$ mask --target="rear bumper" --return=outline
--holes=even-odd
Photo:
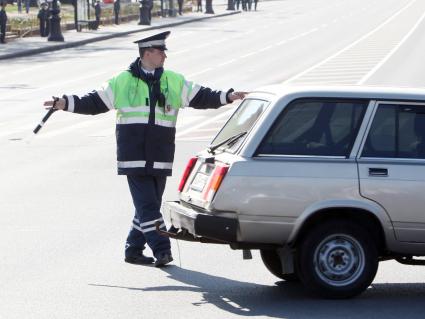
[[[179,229],[185,229],[194,236],[207,238],[222,241],[226,243],[233,243],[237,241],[238,220],[233,218],[216,216],[202,213],[190,208],[184,206],[178,202],[164,202],[163,209],[164,217],[170,221],[173,226]]]

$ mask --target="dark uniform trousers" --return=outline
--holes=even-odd
[[[151,176],[127,175],[128,182],[133,201],[135,208],[135,214],[132,226],[126,241],[126,248],[125,253],[126,257],[133,256],[144,250],[146,242],[151,249],[156,257],[165,252],[169,253],[171,249],[170,241],[168,237],[160,236],[156,230],[155,222],[159,221],[161,225],[161,229],[166,229],[160,210],[162,201],[162,196],[165,188],[166,180],[166,176]]]

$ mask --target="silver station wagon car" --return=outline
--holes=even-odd
[[[250,249],[259,249],[264,263],[270,272],[282,279],[290,281],[301,281],[309,291],[326,298],[347,298],[359,294],[371,284],[377,271],[379,261],[394,259],[407,265],[425,265],[425,260],[417,257],[425,254],[425,90],[398,88],[350,87],[300,87],[270,86],[249,94],[236,110],[215,138],[209,148],[190,159],[179,186],[180,202],[164,202],[164,214],[178,232],[168,233],[171,237],[208,243],[224,243],[235,249],[243,249],[249,259]]]

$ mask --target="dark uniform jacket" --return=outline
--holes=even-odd
[[[162,68],[156,69],[154,77],[150,78],[140,69],[140,60],[138,57],[130,66],[128,70],[123,72],[129,72],[134,80],[133,84],[127,84],[127,87],[123,87],[118,83],[115,85],[120,86],[120,90],[127,91],[129,96],[137,89],[138,81],[144,81],[147,85],[149,89],[149,95],[146,99],[150,111],[148,123],[122,124],[117,123],[116,128],[117,153],[118,167],[118,174],[123,175],[145,175],[170,176],[172,172],[172,167],[160,167],[157,163],[172,163],[174,159],[175,143],[175,135],[176,131],[175,127],[167,127],[156,124],[155,113],[155,109],[158,108],[158,100],[161,99],[162,90],[157,83],[164,80],[164,72]],[[93,115],[106,112],[110,110],[111,106],[106,105],[102,97],[105,93],[101,91],[94,91],[80,98],[74,95],[70,96],[63,96],[67,101],[67,108],[70,104],[73,112],[83,114],[91,114]],[[226,92],[218,91],[214,91],[208,87],[197,86],[197,92],[190,100],[188,106],[199,109],[217,108],[230,102],[227,97],[233,88]],[[138,162],[139,161],[145,162],[144,167],[135,167],[120,165],[120,163]]]

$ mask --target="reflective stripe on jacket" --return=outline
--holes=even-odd
[[[182,75],[171,71],[163,71],[160,80],[160,89],[165,98],[165,107],[160,107],[152,93],[152,87],[142,80],[140,75],[139,58],[131,65],[129,70],[120,73],[108,81],[100,88],[80,98],[74,95],[64,96],[67,101],[67,111],[84,114],[99,114],[113,109],[117,110],[116,123],[117,157],[118,175],[171,175],[174,157],[176,124],[179,108],[187,106],[198,108],[217,108],[226,103],[226,92],[212,90],[198,85],[186,80]]]
[[[104,89],[97,92],[107,106],[117,110],[116,125],[118,174],[170,175],[174,158],[175,144],[175,129],[179,108],[187,105],[189,91],[193,92],[193,84],[187,81],[180,75],[170,71],[164,71],[161,76],[160,81],[161,92],[165,95],[165,107],[159,107],[157,101],[153,106],[152,101],[151,87],[139,78],[135,78],[130,72],[124,72],[108,81]]]

